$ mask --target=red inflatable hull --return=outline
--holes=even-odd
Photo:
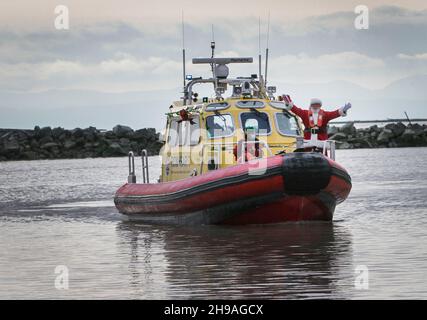
[[[335,206],[346,199],[351,189],[351,179],[345,170],[335,162],[318,153],[292,153],[292,154],[276,156],[209,172],[198,176],[171,182],[152,184],[125,184],[117,191],[114,201],[119,212],[149,223],[172,224],[254,224],[277,223],[288,221],[321,220],[328,221],[332,220]]]

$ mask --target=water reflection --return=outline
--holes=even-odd
[[[134,290],[135,298],[260,298],[348,298],[353,284],[353,274],[350,234],[346,228],[327,223],[286,224],[278,225],[233,227],[214,226],[186,227],[154,227],[127,221],[118,223],[119,246],[128,247],[130,259],[129,264],[130,285]]]

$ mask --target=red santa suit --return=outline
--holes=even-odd
[[[300,117],[305,127],[304,132],[304,139],[309,140],[313,138],[315,140],[328,140],[327,125],[329,121],[344,115],[342,108],[338,109],[334,111],[326,111],[321,109],[316,113],[311,110],[312,109],[304,110],[294,105],[290,110],[295,114]]]

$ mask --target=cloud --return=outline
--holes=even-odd
[[[398,54],[397,57],[401,59],[408,60],[427,60],[427,53],[422,53],[420,54],[409,55],[405,54]]]
[[[281,82],[304,83],[325,83],[342,80],[349,81],[365,87],[380,87],[386,84],[381,79],[387,69],[386,61],[378,58],[374,58],[355,52],[340,52],[338,53],[321,55],[319,56],[311,56],[306,54],[290,55],[286,55],[274,58],[270,61],[271,69],[271,79]]]
[[[22,91],[34,91],[54,89],[88,89],[102,91],[110,90],[117,92],[136,89],[145,90],[151,90],[163,87],[176,87],[180,74],[181,62],[159,57],[149,57],[145,59],[138,59],[129,55],[105,60],[95,63],[83,63],[78,61],[62,60],[57,60],[50,62],[6,64],[0,63],[0,84],[3,90]]]
[[[0,87],[4,90],[26,93],[47,90],[91,90],[103,92],[125,92],[130,91],[171,90],[179,96],[182,83],[181,26],[177,18],[153,22],[143,19],[138,23],[129,18],[124,22],[119,19],[86,20],[85,24],[72,20],[70,30],[62,32],[45,27],[35,27],[30,30],[4,28],[0,29]],[[393,81],[427,73],[427,11],[388,6],[376,7],[370,5],[370,28],[366,30],[355,30],[353,6],[339,2],[340,11],[324,10],[326,14],[315,14],[314,8],[310,14],[296,15],[291,19],[277,11],[272,14],[270,34],[270,47],[269,78],[270,84],[324,84],[340,82],[347,82],[371,89],[383,88]],[[210,75],[209,67],[191,65],[191,57],[210,56],[211,26],[213,21],[217,56],[254,56],[254,64],[230,66],[231,76],[247,76],[258,71],[257,58],[259,47],[257,14],[261,12],[247,10],[238,17],[226,15],[213,15],[215,19],[186,19],[185,32],[187,55],[187,73],[205,77]],[[263,52],[266,41],[266,21],[261,22],[261,44]],[[332,92],[339,90],[339,86],[330,86]],[[175,15],[180,16],[180,12],[169,12],[170,16]],[[281,1],[274,5],[285,7]],[[153,17],[159,12],[152,12]]]

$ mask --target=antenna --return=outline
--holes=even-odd
[[[259,34],[258,41],[259,39],[258,48],[260,50],[258,50],[259,74],[259,78],[261,82],[261,76],[262,78],[261,71],[262,67],[261,62],[261,30],[261,19],[259,15],[259,29],[258,27]]]
[[[182,54],[183,72],[183,83],[184,93],[183,102],[184,106],[186,104],[187,96],[185,95],[186,87],[186,67],[185,48],[185,38],[184,19],[184,12],[182,9]]]
[[[211,56],[212,60],[214,58],[215,50],[215,39],[214,30],[214,26],[212,23],[211,28],[212,39],[211,42]],[[212,62],[211,66],[211,70],[213,74],[214,78],[215,77],[214,72],[214,65]]]
[[[268,67],[269,49],[269,41],[270,23],[270,10],[268,13],[268,20],[267,35],[266,52],[265,70],[265,74],[264,77],[265,77],[264,81],[264,85],[267,86],[267,81]]]

